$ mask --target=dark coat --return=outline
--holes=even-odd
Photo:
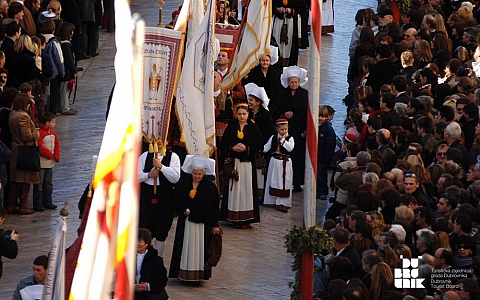
[[[11,56],[12,66],[16,66],[9,70],[9,77],[7,83],[7,85],[11,87],[18,88],[22,83],[27,82],[33,79],[39,78],[39,71],[36,66],[35,59],[35,53],[25,49],[17,53],[13,52]]]
[[[40,177],[39,172],[25,171],[16,170],[16,166],[19,153],[19,147],[25,144],[30,146],[35,144],[39,137],[39,133],[27,112],[14,110],[10,113],[9,120],[9,125],[12,136],[11,152],[12,154],[10,164],[10,181],[20,183],[32,183],[36,184],[40,183]]]
[[[250,110],[250,116],[257,126],[260,131],[262,135],[262,145],[265,145],[268,141],[269,138],[274,134],[275,134],[275,128],[273,125],[272,115],[269,114],[271,113],[262,106],[261,105],[259,110],[257,114],[253,114],[252,110],[251,112]],[[263,148],[260,149],[263,150]]]
[[[204,259],[206,263],[210,259],[210,253],[211,231],[212,227],[218,227],[218,219],[219,195],[215,184],[205,176],[199,184],[194,199],[189,198],[189,193],[192,188],[192,175],[189,174],[177,184],[174,190],[174,199],[176,199],[175,206],[178,213],[178,218],[169,274],[169,278],[177,278],[180,270],[181,259],[186,218],[184,213],[187,208],[190,210],[189,221],[196,223],[204,223]],[[204,279],[209,279],[211,276],[211,268],[204,270]]]
[[[280,91],[282,90],[282,86],[280,80],[280,73],[272,66],[269,67],[266,75],[264,75],[260,65],[258,65],[252,69],[244,81],[244,85],[250,83],[254,83],[260,87],[264,87],[268,97],[271,100],[275,99]]]
[[[382,128],[389,129],[390,131],[390,127],[394,125],[397,126],[402,126],[403,124],[403,120],[395,110],[396,109],[392,109],[388,111],[383,111],[379,113],[379,117],[381,118],[382,124]]]
[[[464,134],[465,138],[465,147],[468,151],[472,147],[475,135],[475,128],[478,123],[479,123],[479,118],[475,118],[471,120],[466,122],[463,126],[462,130]]]
[[[394,151],[387,145],[381,145],[378,150],[382,154],[383,170],[384,172],[389,171],[393,168],[394,168],[397,162],[397,159],[395,151]]]
[[[7,181],[7,172],[6,165],[10,160],[11,156],[11,152],[9,148],[2,142],[0,142],[0,183],[4,186],[6,185]]]
[[[289,111],[293,111],[293,116],[289,121],[289,132],[295,139],[296,144],[298,139],[295,137],[299,135],[305,131],[307,126],[308,98],[308,91],[300,87],[296,91],[293,96],[289,87],[282,90],[274,100],[270,102],[268,106],[274,120],[278,119],[280,116],[285,115],[285,112]]]
[[[407,93],[403,93],[399,95],[398,95],[395,102],[397,103],[400,102],[408,105],[409,102],[411,98],[410,97]]]
[[[3,263],[1,259],[1,255],[10,259],[15,259],[18,253],[18,249],[17,242],[14,240],[8,240],[4,238],[3,234],[3,230],[0,230],[0,278],[2,277]]]
[[[62,41],[61,43],[61,47],[63,55],[64,60],[65,72],[65,76],[60,78],[59,77],[59,81],[69,81],[70,79],[74,79],[77,72],[77,68],[75,64],[75,61],[73,53],[73,47],[70,41]]]
[[[391,84],[393,77],[398,73],[399,69],[397,65],[393,62],[388,59],[383,59],[374,65],[370,66],[370,72],[367,81],[366,85],[372,87],[373,92],[379,92],[381,85],[386,84]]]
[[[462,154],[463,159],[462,164],[463,167],[466,175],[470,166],[469,164],[468,153],[467,149],[461,144],[459,140],[454,141],[449,147],[455,148],[459,150]]]
[[[353,271],[352,278],[355,277],[362,279],[363,275],[362,261],[358,253],[354,248],[353,246],[349,245],[339,254],[339,256],[348,258],[352,263],[353,267]]]
[[[329,121],[325,121],[325,123],[319,126],[318,135],[318,162],[323,164],[329,166],[333,158],[333,155],[335,151],[336,141],[336,135],[334,129]]]
[[[14,51],[14,43],[15,43],[10,37],[6,36],[3,41],[0,47],[0,51],[4,52],[6,58],[5,61],[4,68],[6,68],[10,73],[12,70],[12,68],[14,65],[12,61],[11,62],[12,54]]]
[[[140,273],[140,277],[139,282],[144,282],[149,283],[150,291],[146,292],[135,292],[135,300],[165,300],[169,298],[165,290],[168,281],[167,272],[163,262],[162,258],[158,256],[158,251],[151,246],[149,246],[148,251],[145,255],[141,268]]]

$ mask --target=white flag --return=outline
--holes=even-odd
[[[189,154],[203,155],[208,157],[212,154],[215,147],[215,114],[213,88],[213,77],[215,57],[215,1],[209,0],[206,14],[202,22],[197,29],[195,35],[186,50],[184,63],[178,85],[176,96],[176,106],[181,128],[186,140],[186,148]]]
[[[271,4],[271,0],[251,0],[247,12],[247,19],[242,29],[241,37],[237,45],[229,71],[222,84],[222,90],[230,90],[255,67],[261,57],[270,54],[270,43],[272,19]]]

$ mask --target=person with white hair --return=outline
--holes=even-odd
[[[461,153],[463,158],[462,165],[466,174],[470,166],[468,156],[468,152],[466,148],[461,144],[460,140],[462,136],[462,129],[458,123],[454,121],[447,125],[444,131],[444,139],[447,143],[450,148],[454,148],[458,149]]]
[[[400,243],[404,243],[405,242],[406,232],[402,225],[398,224],[393,224],[390,229],[389,231],[395,234],[398,239]]]
[[[215,162],[211,159],[198,155],[188,155],[185,160],[182,170],[188,175],[178,183],[173,192],[173,199],[175,199],[175,208],[179,215],[177,222],[175,238],[170,267],[169,277],[187,281],[199,282],[200,280],[204,280],[210,279],[213,254],[208,251],[213,235],[220,235],[220,229],[218,221],[219,194],[215,184],[205,175],[215,175]]]

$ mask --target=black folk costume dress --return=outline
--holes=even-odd
[[[229,179],[228,184],[224,190],[221,210],[220,219],[235,222],[254,223],[260,221],[259,206],[257,191],[257,184],[255,162],[255,156],[262,147],[262,136],[256,124],[249,119],[243,129],[243,139],[238,138],[239,124],[238,120],[232,121],[225,130],[222,142],[222,151],[229,156],[234,158],[235,164],[234,169],[238,172],[239,180]],[[243,152],[236,152],[230,149],[239,143],[243,143],[248,149]]]
[[[198,281],[202,279],[209,279],[211,276],[211,268],[204,269],[204,267],[209,258],[209,254],[212,227],[218,227],[218,218],[219,196],[216,185],[205,176],[199,184],[193,198],[190,197],[190,192],[193,188],[192,181],[192,175],[189,175],[180,181],[174,190],[175,207],[179,214],[177,224],[169,276],[171,278],[177,278],[186,281]],[[188,217],[183,214],[188,208],[191,214]]]

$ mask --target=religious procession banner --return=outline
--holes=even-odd
[[[234,54],[236,45],[238,41],[240,33],[240,26],[238,25],[225,24],[221,23],[215,23],[215,37],[219,40],[220,46],[220,50],[228,52],[230,58],[232,58]]]
[[[165,143],[167,137],[171,106],[180,66],[180,55],[183,49],[182,37],[182,33],[178,31],[154,27],[145,27],[145,42],[142,50],[143,56],[142,89],[141,102],[142,118],[142,129],[143,137],[151,143],[155,143],[160,140]]]

